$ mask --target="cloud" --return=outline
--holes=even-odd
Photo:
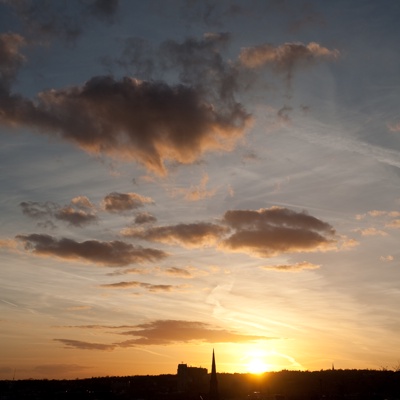
[[[25,58],[20,52],[20,48],[26,45],[26,41],[21,35],[14,33],[1,33],[0,38],[0,95],[3,90],[8,91],[11,84],[14,80],[18,70],[23,63]]]
[[[22,213],[27,216],[31,218],[42,218],[47,217],[52,214],[54,210],[57,206],[54,203],[50,202],[42,203],[30,201],[26,201],[28,202],[22,202],[19,204],[22,210]]]
[[[92,4],[88,6],[88,11],[93,15],[101,19],[105,19],[109,21],[112,21],[114,17],[118,10],[119,4],[119,0],[95,0]]]
[[[159,320],[148,323],[137,325],[134,330],[123,332],[122,334],[137,337],[137,339],[133,339],[120,344],[122,346],[126,345],[130,346],[135,345],[165,345],[177,343],[185,343],[193,341],[197,341],[209,343],[239,343],[273,339],[270,337],[251,335],[245,335],[215,327],[209,324],[195,321],[171,320]]]
[[[377,229],[373,227],[368,227],[370,228],[360,229],[356,229],[355,232],[359,232],[362,236],[387,236],[388,234],[384,231]]]
[[[381,261],[386,262],[391,262],[395,259],[394,258],[392,255],[388,255],[386,256],[381,256],[380,259]]]
[[[241,343],[277,339],[274,337],[242,334],[232,331],[227,330],[205,323],[196,321],[174,320],[157,320],[152,322],[130,326],[113,327],[90,325],[92,326],[75,326],[74,328],[92,329],[107,328],[119,329],[132,328],[128,331],[121,331],[120,334],[126,336],[132,336],[133,338],[125,341],[108,344],[91,343],[82,341],[66,339],[53,339],[63,344],[68,348],[75,348],[87,350],[98,350],[109,351],[119,347],[131,347],[149,345],[170,345],[178,343],[200,342],[209,343]]]
[[[400,227],[400,219],[397,219],[393,220],[385,224],[385,227],[396,229],[399,229]]]
[[[95,207],[86,196],[76,196],[78,197],[74,197],[71,201],[71,204],[75,205],[75,206],[80,208],[83,209],[87,208],[88,209],[95,209]]]
[[[225,251],[242,252],[261,257],[269,257],[284,253],[308,252],[332,250],[337,248],[339,238],[331,225],[304,212],[297,212],[283,207],[272,207],[268,209],[252,210],[232,210],[225,213],[219,224],[202,222],[164,226],[154,226],[143,228],[130,227],[122,230],[121,234],[128,237],[173,245],[177,244],[189,248],[209,246],[214,246],[218,249]],[[342,238],[346,245],[351,244],[346,238]]]
[[[157,221],[157,218],[150,214],[151,213],[144,212],[143,213],[139,213],[135,216],[134,223],[139,225],[149,223],[153,223]]]
[[[106,211],[116,213],[120,212],[129,211],[141,207],[147,203],[153,203],[152,199],[148,197],[145,197],[135,193],[123,193],[113,192],[104,197],[103,206]]]
[[[166,273],[169,275],[186,278],[192,278],[192,274],[187,270],[182,268],[172,267],[165,269],[165,273]]]
[[[258,69],[269,65],[273,71],[284,75],[286,84],[285,95],[287,99],[291,99],[292,81],[295,68],[313,65],[325,60],[334,60],[338,58],[340,53],[337,49],[331,50],[315,42],[311,42],[306,45],[302,43],[286,43],[277,47],[268,43],[251,47],[243,48],[239,55],[239,63],[244,67],[251,70]],[[279,119],[283,122],[289,122],[289,112],[293,109],[288,104],[284,104],[278,113]]]
[[[0,239],[0,249],[15,249],[17,245],[16,241],[11,239]]]
[[[216,192],[216,189],[207,190],[207,185],[209,178],[207,174],[204,174],[199,184],[186,189],[184,188],[178,188],[171,191],[173,196],[183,196],[185,200],[192,201],[197,201],[214,196]]]
[[[107,344],[93,343],[75,340],[65,339],[55,339],[53,340],[61,343],[64,344],[65,348],[75,348],[83,350],[103,350],[110,351],[115,349],[116,345],[112,344]]]
[[[97,216],[93,213],[82,210],[77,210],[70,206],[65,207],[61,208],[54,213],[56,219],[68,222],[69,224],[77,227],[81,227],[84,225],[97,221]]]
[[[82,33],[91,18],[95,18],[109,22],[113,22],[113,18],[116,14],[118,10],[119,4],[119,0],[91,0],[87,1],[75,0],[70,0],[67,2],[56,3],[45,0],[2,0],[2,3],[12,8],[14,12],[18,17],[25,32],[30,41],[42,42],[58,38],[72,44]]]
[[[258,68],[267,65],[272,65],[277,71],[287,73],[292,70],[298,65],[309,65],[314,64],[322,60],[332,60],[338,58],[340,54],[338,50],[331,50],[322,46],[315,42],[311,42],[307,45],[300,43],[286,43],[277,47],[267,43],[258,46],[243,48],[240,53],[239,58],[240,62],[247,68]]]
[[[66,222],[75,227],[81,227],[90,223],[97,222],[98,218],[94,211],[93,212],[94,207],[86,197],[78,197],[73,199],[69,205],[62,207],[52,202],[48,202],[42,203],[30,201],[20,203],[23,214],[31,218],[38,219],[55,217],[53,218]],[[51,221],[47,221],[47,223],[51,223]]]
[[[387,126],[388,130],[391,132],[395,133],[400,132],[400,122],[395,122],[397,123],[388,123]]]
[[[209,246],[215,243],[227,230],[225,227],[215,224],[209,223],[193,223],[189,224],[181,224],[166,226],[142,228],[126,228],[121,231],[121,234],[127,237],[137,238],[149,241],[170,244],[179,244],[186,247],[196,247]]]
[[[335,232],[332,226],[304,212],[296,212],[286,208],[276,207],[272,207],[268,209],[252,210],[240,210],[226,211],[222,221],[235,230],[231,235],[220,243],[220,247],[226,250],[244,252],[263,257],[270,257],[281,253],[294,252],[305,252],[331,250],[334,248],[336,243]]]
[[[169,285],[160,284],[158,285],[135,281],[130,281],[126,282],[120,282],[108,284],[104,284],[100,285],[100,287],[108,289],[119,289],[136,288],[138,287],[143,288],[149,291],[150,292],[169,292],[176,288],[175,286]]]
[[[319,269],[320,265],[313,264],[308,262],[298,262],[300,263],[291,264],[269,265],[263,266],[260,268],[268,270],[274,270],[288,272],[297,272],[306,269]]]
[[[30,127],[40,132],[59,137],[74,144],[90,154],[101,154],[127,160],[135,160],[152,172],[162,175],[167,173],[165,162],[172,161],[187,164],[193,163],[206,152],[218,150],[231,151],[238,139],[242,137],[251,118],[238,103],[226,110],[222,110],[204,100],[200,92],[191,87],[181,85],[171,86],[161,82],[141,81],[126,77],[118,81],[108,76],[94,77],[83,85],[57,90],[53,89],[40,93],[34,102],[16,95],[10,96],[0,103],[0,123],[18,127]]]
[[[164,252],[159,250],[138,246],[134,246],[121,241],[117,241],[103,242],[95,240],[89,240],[82,242],[78,242],[72,239],[65,238],[57,239],[49,235],[41,234],[31,234],[29,235],[19,235],[15,237],[25,244],[25,249],[31,251],[36,255],[45,256],[54,256],[65,260],[82,261],[107,266],[124,266],[135,263],[152,262],[160,260],[168,255]]]

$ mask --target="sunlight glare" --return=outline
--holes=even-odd
[[[268,368],[266,363],[260,358],[251,358],[249,362],[247,364],[247,368],[248,372],[255,374],[260,374],[267,371]]]

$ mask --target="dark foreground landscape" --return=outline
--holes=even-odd
[[[327,370],[311,372],[291,371],[270,372],[259,375],[243,374],[217,374],[218,382],[218,400],[233,400],[237,399],[256,400],[299,400],[308,399],[312,400],[323,399],[374,400],[391,400],[400,399],[400,372],[384,370]],[[0,381],[0,400],[49,399],[55,400],[70,399],[100,399],[187,400],[210,400],[210,373],[201,374],[197,373],[192,376],[186,375],[184,381],[176,375],[109,377],[69,380],[28,380]]]

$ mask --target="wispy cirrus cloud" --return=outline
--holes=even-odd
[[[168,256],[165,252],[155,249],[136,246],[120,241],[111,241],[107,242],[95,240],[88,240],[81,242],[66,238],[58,239],[52,236],[44,234],[31,234],[27,235],[17,235],[16,238],[25,244],[25,249],[36,255],[43,256],[54,256],[66,260],[85,262],[106,266],[119,267],[129,265],[135,263],[141,263],[158,261]]]

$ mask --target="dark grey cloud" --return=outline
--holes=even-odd
[[[121,212],[133,210],[143,206],[144,204],[149,203],[153,203],[153,200],[151,198],[142,196],[136,193],[122,193],[114,192],[105,196],[103,200],[103,206],[106,211],[111,212]]]
[[[55,2],[44,0],[2,0],[3,5],[7,6],[12,8],[19,20],[23,28],[25,36],[32,42],[45,41],[57,38],[64,40],[70,43],[75,41],[82,33],[86,28],[92,17],[93,17],[109,22],[114,22],[114,16],[118,13],[119,0],[74,0]]]
[[[119,7],[119,0],[95,0],[90,4],[89,4],[87,8],[90,13],[98,18],[103,19],[110,21],[113,21],[114,16],[116,15]]]
[[[0,103],[0,123],[16,127],[29,127],[43,133],[59,137],[72,143],[91,154],[104,154],[128,160],[135,160],[157,174],[163,175],[167,173],[164,161],[172,161],[188,164],[197,161],[205,152],[219,150],[231,150],[236,142],[244,133],[250,117],[238,103],[228,110],[220,110],[211,104],[205,102],[200,93],[193,88],[181,85],[172,86],[159,82],[145,82],[127,78],[117,81],[111,77],[95,77],[82,86],[42,92],[34,102],[16,95],[5,97]]]
[[[141,263],[159,261],[168,255],[164,252],[159,250],[137,246],[120,241],[113,241],[105,242],[94,240],[87,240],[82,242],[78,242],[72,239],[64,238],[58,239],[49,235],[41,234],[31,234],[27,235],[17,235],[16,238],[25,244],[25,249],[37,255],[44,256],[55,256],[67,260],[89,262],[95,264],[107,266],[125,266],[136,263]]]
[[[226,251],[242,252],[262,257],[269,257],[283,253],[320,251],[331,250],[337,247],[338,238],[334,229],[331,225],[305,212],[298,212],[282,207],[272,207],[268,209],[252,210],[231,210],[226,212],[218,224],[201,222],[189,224],[181,224],[165,226],[133,227],[125,228],[121,233],[125,236],[155,242],[171,244],[177,244],[187,247],[193,247],[214,246],[218,249]]]
[[[157,221],[157,218],[152,215],[152,214],[145,212],[141,213],[139,213],[135,216],[134,223],[139,225],[149,223],[153,223]]]
[[[300,252],[306,252],[330,250],[336,247],[337,239],[334,228],[329,224],[314,217],[304,212],[298,212],[280,207],[273,207],[268,209],[252,210],[234,210],[226,212],[222,221],[234,230],[232,234],[222,240],[219,244],[220,248],[231,251],[245,252],[263,257],[269,257],[283,253]]]
[[[97,221],[98,219],[97,215],[91,212],[84,210],[80,210],[75,208],[71,206],[66,206],[59,209],[54,213],[54,217],[59,220],[67,222],[71,225],[78,227],[82,227],[84,225]]]
[[[18,71],[26,58],[21,54],[20,49],[26,45],[26,41],[21,35],[14,33],[2,33],[0,36],[0,96],[3,95],[2,91],[8,92],[12,83],[14,81]]]
[[[52,202],[45,202],[43,203],[31,201],[21,202],[20,206],[24,215],[37,219],[54,218],[66,222],[72,226],[79,227],[92,223],[97,222],[98,218],[95,212],[94,207],[86,197],[73,198],[70,205],[60,206]],[[47,220],[44,224],[52,224],[52,220]],[[43,223],[39,224],[44,227]]]
[[[103,284],[99,286],[107,289],[120,289],[139,288],[143,288],[150,292],[168,292],[172,291],[178,287],[172,285],[158,284],[152,284],[144,282],[132,281],[124,281],[108,284]]]
[[[19,204],[24,215],[25,215],[31,218],[46,218],[52,215],[57,208],[56,204],[52,202],[47,202],[43,203],[31,201],[26,201]]]

